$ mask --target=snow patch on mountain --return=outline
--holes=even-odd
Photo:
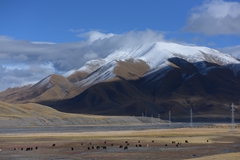
[[[51,75],[47,77],[38,83],[37,82],[36,86],[41,87],[42,87],[50,83]]]
[[[161,52],[160,53],[158,47],[156,47],[156,43],[151,43],[149,44],[141,45],[130,48],[121,48],[113,52],[108,56],[104,59],[107,61],[118,60],[122,60],[122,61],[133,58],[134,59],[140,59],[144,61],[149,65],[151,69],[155,68],[164,63],[169,56],[168,52],[163,51]]]
[[[98,83],[101,82],[114,78],[116,76],[113,72],[114,69],[116,65],[116,61],[112,61],[108,63],[99,68],[91,74],[86,78],[75,84],[78,86],[85,87],[86,87],[90,85],[93,85]]]
[[[39,82],[32,86],[30,87],[35,88],[39,88],[46,87],[44,88],[49,89],[54,85],[50,82],[51,76],[50,74],[49,76],[45,78]]]
[[[63,75],[63,76],[67,78],[68,77],[75,73],[75,72],[80,71],[85,72],[90,74],[91,73],[103,65],[107,63],[106,62],[104,59],[95,59],[97,60],[92,60],[85,63],[85,65],[78,69],[74,69],[67,72]]]

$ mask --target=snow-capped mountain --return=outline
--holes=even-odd
[[[92,85],[112,79],[117,76],[114,70],[118,65],[120,61],[127,61],[132,58],[132,63],[136,63],[140,60],[146,63],[150,68],[144,73],[143,77],[152,73],[162,68],[173,64],[168,60],[175,57],[185,60],[190,63],[195,63],[200,72],[204,74],[207,70],[204,62],[216,64],[220,66],[227,66],[232,69],[236,74],[240,69],[240,67],[231,68],[233,64],[240,64],[240,61],[233,57],[227,54],[225,54],[213,49],[205,47],[193,46],[182,45],[174,43],[164,42],[158,42],[127,48],[121,48],[115,51],[110,54],[104,59],[93,60],[88,62],[84,66],[77,70],[72,70],[64,75],[68,78],[80,71],[88,73],[89,76],[84,79],[80,81],[76,82],[76,86],[80,87],[86,87]],[[200,64],[196,62],[203,62]]]
[[[110,53],[103,59],[91,60],[78,69],[71,70],[62,76],[58,75],[52,75],[40,81],[36,84],[18,91],[10,92],[4,92],[0,93],[0,100],[5,100],[17,102],[35,102],[45,104],[51,106],[56,109],[66,112],[96,114],[123,115],[141,115],[144,110],[150,114],[160,113],[167,117],[169,109],[174,108],[174,112],[176,112],[184,118],[185,114],[189,112],[189,107],[194,108],[199,116],[206,117],[206,115],[217,115],[224,116],[225,108],[230,102],[240,104],[239,96],[240,92],[240,61],[229,55],[210,48],[190,45],[184,45],[167,42],[156,42],[135,46],[118,48]]]
[[[190,46],[182,45],[174,43],[166,42],[155,42],[155,43],[143,45],[131,48],[121,49],[115,51],[106,57],[105,59],[107,62],[115,60],[122,60],[132,58],[136,59],[140,59],[144,61],[153,69],[157,68],[165,62],[168,58],[177,57],[181,58],[191,63],[193,63],[201,61],[205,61],[211,63],[215,63],[219,65],[226,65],[230,63],[238,63],[240,62],[233,57],[227,54],[224,54],[216,50],[205,47],[194,46]]]

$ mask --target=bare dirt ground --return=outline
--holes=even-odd
[[[137,129],[131,129],[135,127],[130,126],[125,128],[121,126],[118,127],[122,129],[117,130],[117,126],[114,130],[108,129],[96,130],[94,126],[90,127],[84,131],[78,130],[67,131],[67,127],[60,132],[48,131],[47,129],[43,132],[38,132],[38,129],[34,132],[19,132],[10,130],[10,133],[8,130],[0,133],[0,160],[53,160],[57,159],[62,160],[78,159],[95,160],[130,160],[161,159],[182,160],[180,159],[195,160],[204,159],[209,160],[216,159],[223,159],[236,160],[240,159],[240,129],[238,124],[235,132],[230,132],[230,126],[225,124],[205,125],[193,128],[163,128],[149,127]],[[31,151],[25,151],[28,147]],[[96,149],[99,145],[100,149]],[[128,149],[124,149],[125,145]],[[185,143],[186,139],[188,143]],[[124,148],[118,148],[121,146]]]

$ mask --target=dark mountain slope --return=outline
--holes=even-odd
[[[154,108],[156,105],[152,102],[152,106],[151,104],[146,107],[146,105],[153,100],[151,96],[147,95],[147,96],[142,92],[131,84],[125,80],[120,79],[118,80],[109,82],[105,82],[97,84],[84,91],[83,93],[71,99],[57,102],[52,106],[57,109],[65,112],[78,113],[100,114],[111,115],[132,115],[138,113],[138,114],[143,112],[145,108]],[[44,102],[44,104],[49,104],[49,102]]]
[[[237,111],[240,103],[239,97],[240,93],[240,77],[231,70],[226,67],[204,62],[192,64],[187,63],[183,63],[175,59],[175,61],[171,61],[175,67],[169,66],[163,68],[144,77],[137,80],[132,80],[128,81],[120,78],[118,80],[114,81],[99,83],[90,87],[81,94],[71,99],[57,102],[58,103],[44,102],[45,104],[49,104],[56,109],[66,112],[77,113],[99,114],[106,115],[141,115],[146,112],[148,116],[153,115],[161,114],[161,117],[167,119],[168,117],[168,111],[171,110],[173,118],[182,119],[188,119],[189,115],[189,111],[191,107],[193,108],[195,117],[204,118],[221,118],[223,119],[229,116],[229,109],[228,107],[232,102],[236,104]],[[204,70],[200,64],[204,64],[205,68]],[[238,117],[240,113],[236,112],[236,117]]]

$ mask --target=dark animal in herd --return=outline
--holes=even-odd
[[[102,146],[101,147],[99,146],[98,146],[94,147],[96,146],[92,146],[87,148],[88,150],[93,149],[100,149],[102,147],[102,149],[107,149],[107,148],[106,146]],[[128,149],[129,144],[130,145],[127,140],[126,142],[125,140],[126,146],[120,145],[119,148],[123,148],[124,150]],[[176,143],[175,141],[170,142],[173,144],[176,144],[176,148],[177,147],[182,144],[180,142]],[[26,147],[26,151],[32,151],[33,149],[32,147],[28,147],[27,149]],[[140,144],[136,144],[136,147],[142,147],[142,145]],[[185,143],[189,143],[188,140],[185,140]],[[52,144],[52,147],[56,146],[56,144]],[[36,150],[39,148],[36,146],[35,149]],[[71,150],[73,151],[74,149],[72,146]],[[142,142],[140,140],[139,139],[138,143]],[[104,145],[105,144],[108,142],[104,141]],[[164,145],[165,147],[169,145],[167,144]],[[154,140],[152,140],[152,143],[154,143]],[[81,146],[83,146],[83,143],[81,143]],[[17,150],[17,148],[12,149],[15,150]],[[92,145],[91,141],[89,144]],[[20,149],[23,151],[23,148]],[[209,140],[206,141],[209,142]],[[113,144],[110,145],[113,146]],[[148,143],[147,146],[148,148]]]

